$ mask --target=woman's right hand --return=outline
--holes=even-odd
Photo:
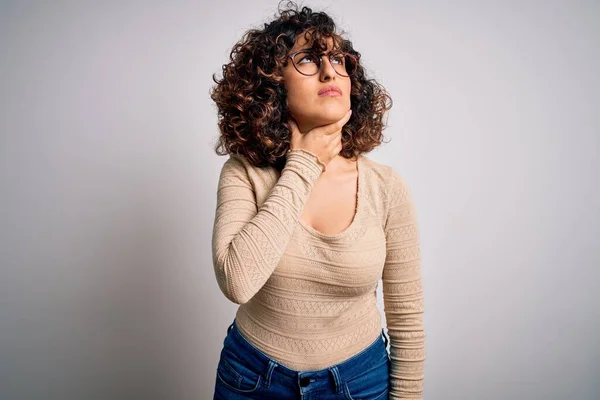
[[[341,119],[333,123],[315,128],[305,134],[300,132],[296,123],[291,116],[288,122],[291,128],[291,138],[290,151],[302,149],[313,154],[326,166],[333,158],[337,156],[342,149],[341,138],[343,126],[347,123],[350,118],[352,110],[349,110]]]

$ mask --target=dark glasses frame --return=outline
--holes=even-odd
[[[331,64],[332,62],[332,56],[342,55],[345,57],[349,57],[353,60],[354,64],[354,69],[350,74],[346,75],[341,74],[338,70],[334,68],[335,72],[339,75],[345,77],[350,77],[356,72],[358,65],[359,58],[349,53],[341,51],[334,51],[327,53],[325,52],[317,53],[313,51],[305,49],[303,49],[290,54],[287,57],[291,58],[294,68],[301,74],[307,76],[313,76],[321,72],[323,67],[322,56],[327,55]],[[294,57],[298,54],[303,52],[308,54],[315,55],[318,61],[318,68],[316,72],[312,74],[308,74],[301,72],[295,62]],[[348,73],[347,69],[345,73]]]

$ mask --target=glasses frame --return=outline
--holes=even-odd
[[[343,77],[351,77],[356,71],[356,70],[351,74],[347,75],[343,75],[338,72],[333,66],[331,57],[332,55],[343,54],[346,56],[353,58],[358,67],[358,57],[346,52],[341,51],[329,52],[330,53],[325,52],[317,53],[308,49],[302,49],[288,55],[291,60],[294,67],[299,73],[305,76],[313,76],[318,74],[322,71],[323,65],[322,56],[327,55],[328,59],[334,70],[337,74]],[[317,71],[313,74],[307,74],[300,71],[293,58],[298,54],[303,52],[310,53],[316,55],[319,63]]]

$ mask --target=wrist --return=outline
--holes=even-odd
[[[288,149],[286,153],[286,158],[290,153],[295,152],[299,152],[307,154],[313,157],[317,163],[321,166],[323,172],[327,171],[326,170],[326,164],[321,161],[318,156],[311,152],[307,150],[303,149]]]

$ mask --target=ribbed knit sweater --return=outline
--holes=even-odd
[[[230,155],[223,165],[219,179],[212,242],[213,265],[219,287],[227,298],[238,305],[235,322],[245,338],[264,353],[281,364],[298,371],[323,369],[344,361],[367,347],[380,335],[382,325],[376,299],[377,285],[381,279],[386,324],[389,337],[391,362],[389,399],[422,399],[425,355],[424,307],[421,275],[419,234],[416,211],[409,189],[403,177],[392,168],[360,154],[357,162],[358,172],[357,206],[354,218],[346,230],[334,235],[323,234],[305,223],[300,216],[314,184],[322,173],[322,167],[316,156],[304,150],[294,150],[288,154],[285,166],[281,172],[272,167],[256,168],[242,156]]]

